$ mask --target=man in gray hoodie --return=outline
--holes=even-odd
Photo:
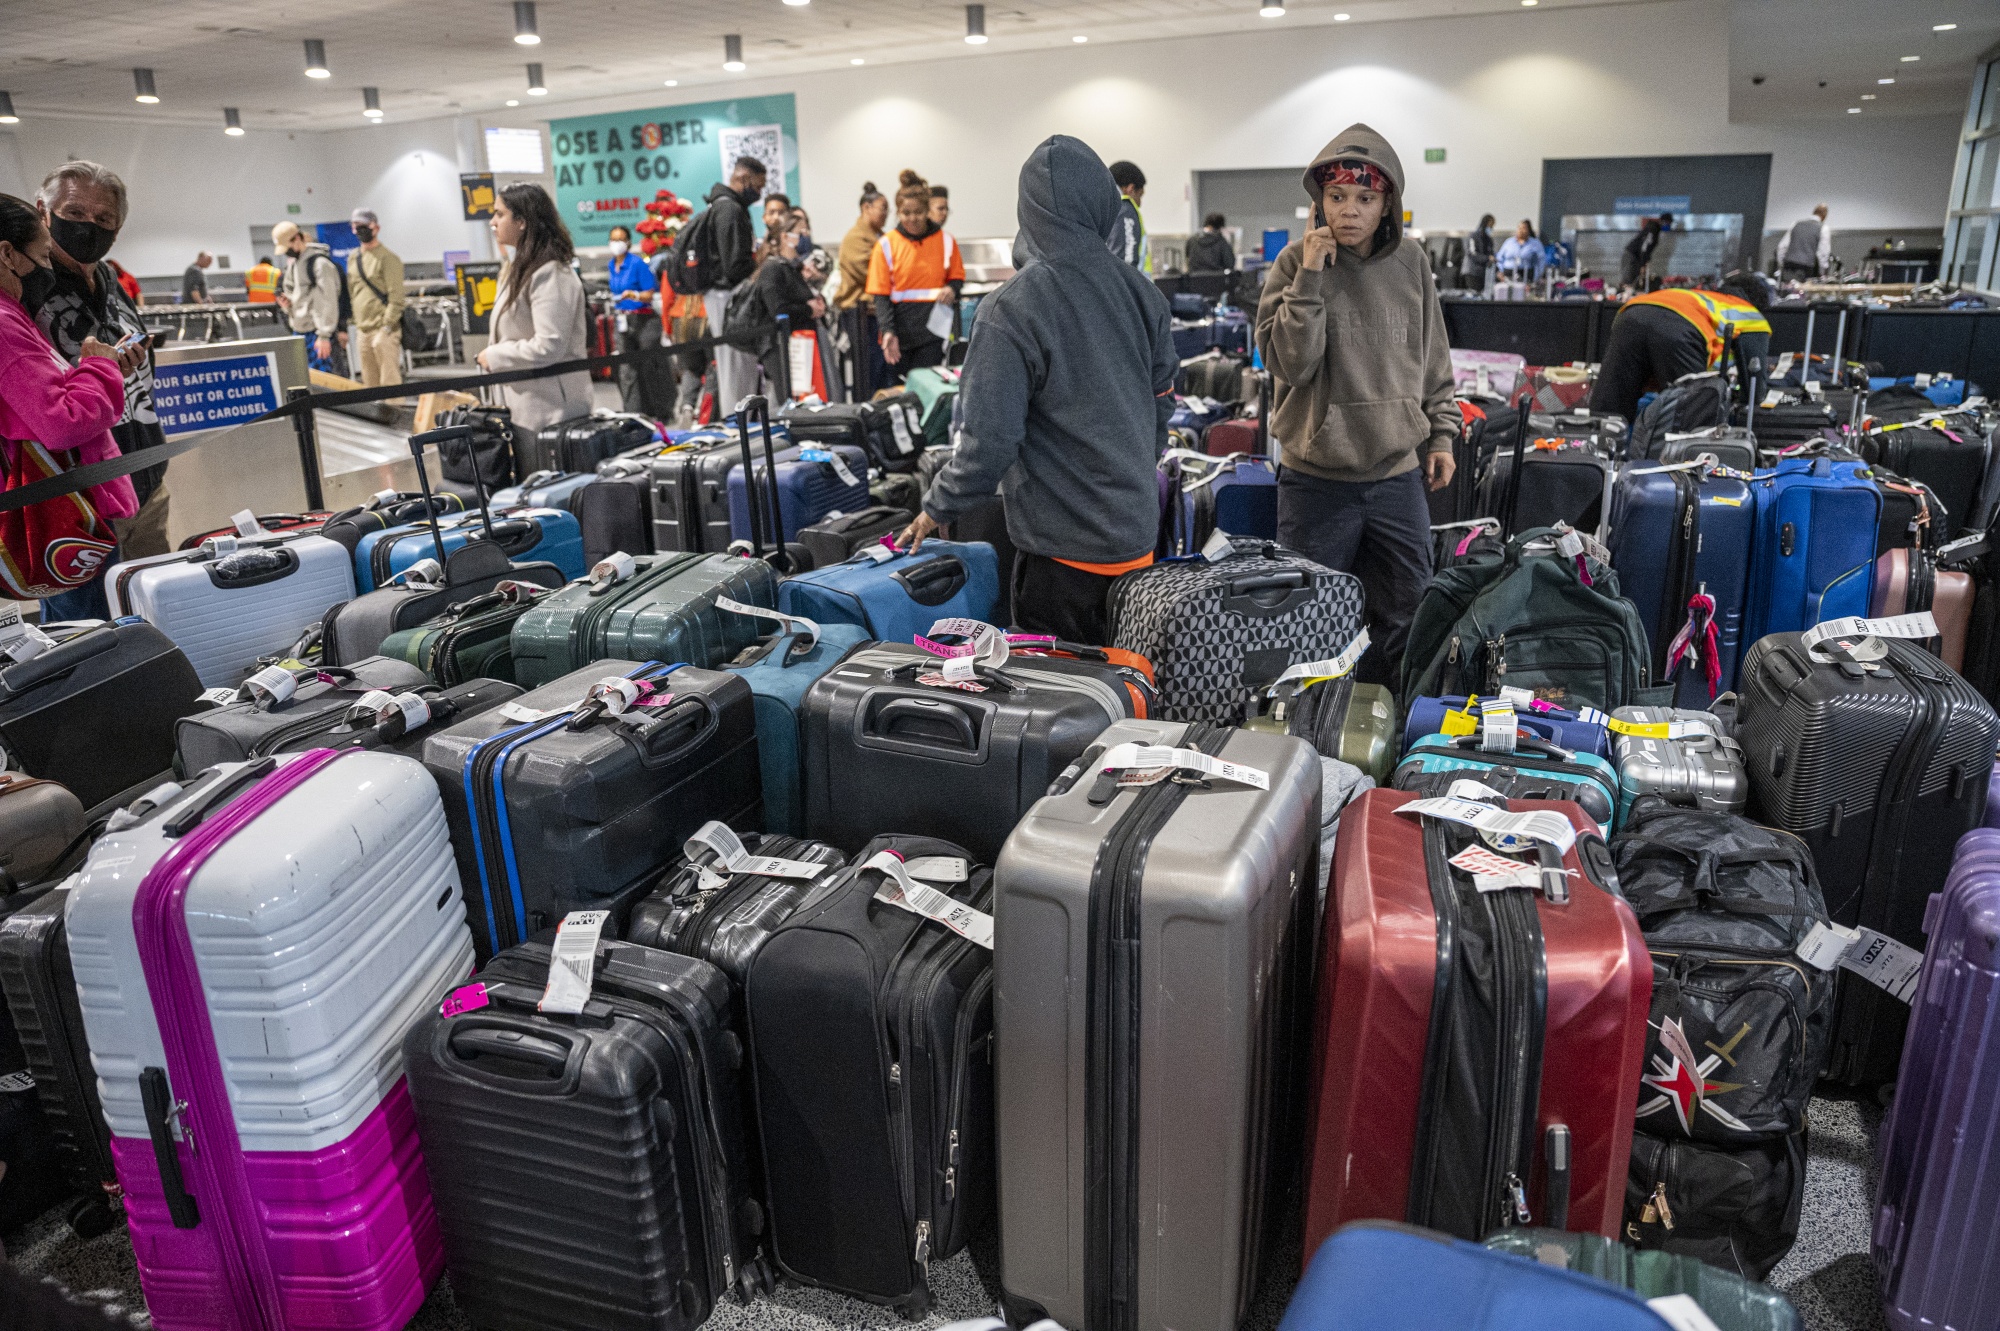
[[[961,378],[962,423],[953,457],[933,483],[921,512],[899,542],[910,546],[1004,490],[1008,533],[1018,550],[1012,586],[1014,621],[1021,628],[1093,645],[1107,643],[1106,595],[1115,576],[1152,562],[1159,518],[1156,460],[1165,443],[1177,367],[1168,302],[1148,277],[1120,261],[1106,245],[1120,214],[1121,196],[1102,160],[1081,140],[1058,134],[1038,145],[1020,171],[1016,276],[983,301]]]
[[[1429,518],[1425,489],[1449,485],[1462,417],[1456,404],[1448,341],[1430,267],[1422,247],[1402,243],[1403,172],[1394,150],[1369,127],[1357,123],[1329,142],[1306,171],[1303,184],[1315,210],[1315,227],[1280,253],[1265,282],[1257,316],[1257,340],[1273,378],[1272,431],[1283,449],[1278,501],[1279,542],[1324,565],[1361,577],[1372,646],[1356,671],[1360,679],[1394,684],[1414,613],[1431,576]]]

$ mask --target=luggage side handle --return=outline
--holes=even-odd
[[[947,555],[911,565],[892,574],[892,578],[902,585],[913,601],[921,605],[934,607],[950,601],[969,581],[969,573],[964,562],[955,555]]]
[[[972,718],[958,708],[922,699],[896,698],[885,703],[871,714],[868,725],[869,733],[880,736],[922,740],[936,739],[927,723],[942,722],[953,731],[950,739],[957,740],[957,747],[974,754],[979,750],[978,732]],[[899,735],[897,723],[900,719],[920,723],[914,730],[903,730]]]
[[[248,764],[213,785],[196,801],[162,826],[162,834],[169,838],[177,838],[194,829],[210,814],[242,790],[274,772],[278,764],[277,757],[266,757]]]
[[[530,1064],[541,1070],[538,1079],[558,1080],[568,1066],[571,1050],[567,1042],[530,1035],[514,1029],[479,1025],[460,1026],[454,1023],[447,1038],[453,1057],[482,1065],[482,1072],[512,1080],[530,1080],[530,1074],[514,1070],[505,1065]],[[488,1064],[487,1059],[505,1060],[505,1064]]]
[[[300,569],[297,553],[286,547],[267,547],[238,552],[206,565],[205,570],[210,583],[218,589],[233,590],[265,585],[289,577]]]
[[[17,695],[75,668],[86,660],[114,649],[117,644],[116,631],[111,625],[104,625],[86,631],[24,662],[12,665],[0,673],[0,696]]]
[[[174,1226],[180,1229],[191,1229],[198,1226],[200,1218],[196,1199],[187,1191],[170,1122],[178,1116],[182,1106],[170,1104],[170,1093],[165,1071],[157,1066],[142,1069],[140,1084],[144,1112],[166,1203]]]
[[[639,749],[642,763],[649,767],[668,766],[688,756],[711,738],[720,727],[721,710],[712,698],[704,694],[692,694],[678,698],[656,718],[651,718],[625,729]]]
[[[1313,598],[1316,590],[1313,575],[1304,570],[1294,569],[1270,574],[1248,575],[1234,579],[1228,584],[1222,603],[1225,611],[1256,618],[1270,618],[1290,613]]]

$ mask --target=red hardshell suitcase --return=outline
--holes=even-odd
[[[1444,861],[1479,838],[1460,824],[1394,812],[1416,795],[1374,788],[1342,812],[1327,903],[1314,1042],[1303,1249],[1309,1255],[1340,1225],[1363,1219],[1405,1221],[1475,1239],[1509,1223],[1620,1235],[1652,984],[1652,966],[1635,915],[1615,894],[1611,857],[1588,814],[1571,802],[1511,801],[1510,811],[1554,810],[1567,818],[1579,835],[1562,862],[1569,871],[1566,904],[1520,888],[1482,894]]]
[[[592,357],[614,355],[619,350],[619,338],[617,326],[617,316],[613,311],[599,308],[594,314],[591,323],[590,353]],[[592,378],[607,382],[615,377],[616,367],[606,366],[590,370]]]

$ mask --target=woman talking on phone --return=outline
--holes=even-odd
[[[1257,316],[1257,343],[1273,377],[1272,431],[1282,448],[1278,494],[1279,542],[1327,567],[1356,574],[1363,582],[1371,644],[1356,671],[1361,680],[1394,684],[1411,620],[1431,575],[1428,506],[1424,491],[1449,485],[1454,470],[1453,445],[1461,426],[1445,329],[1427,257],[1420,246],[1405,244],[1401,224],[1404,175],[1395,151],[1369,127],[1356,123],[1326,145],[1305,173],[1304,186],[1315,211],[1314,228],[1281,252],[1265,282]]]

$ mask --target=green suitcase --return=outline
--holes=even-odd
[[[1607,1281],[1629,1289],[1649,1300],[1674,1295],[1690,1296],[1720,1331],[1801,1331],[1801,1318],[1789,1302],[1777,1290],[1686,1255],[1639,1250],[1600,1235],[1567,1232],[1544,1228],[1515,1228],[1498,1231],[1484,1242],[1488,1249],[1518,1255]]]
[[[516,582],[503,582],[491,593],[469,600],[422,624],[396,632],[382,643],[380,654],[418,666],[438,685],[449,687],[478,678],[515,681],[511,637],[515,622],[538,602],[556,594],[552,589]]]
[[[950,444],[950,423],[954,400],[959,390],[959,371],[939,367],[912,370],[906,378],[905,389],[917,397],[922,429],[928,446],[941,447]]]
[[[1255,696],[1244,728],[1294,735],[1307,740],[1323,755],[1349,763],[1385,785],[1399,755],[1400,727],[1395,699],[1385,686],[1352,682],[1351,675],[1338,678],[1280,686],[1276,697]]]
[[[715,603],[718,596],[761,608],[775,607],[778,576],[764,560],[731,555],[674,552],[635,557],[631,574],[612,581],[577,581],[542,600],[516,620],[512,633],[515,683],[535,689],[599,659],[653,661],[717,668],[758,639],[762,621],[750,616],[724,612]]]

